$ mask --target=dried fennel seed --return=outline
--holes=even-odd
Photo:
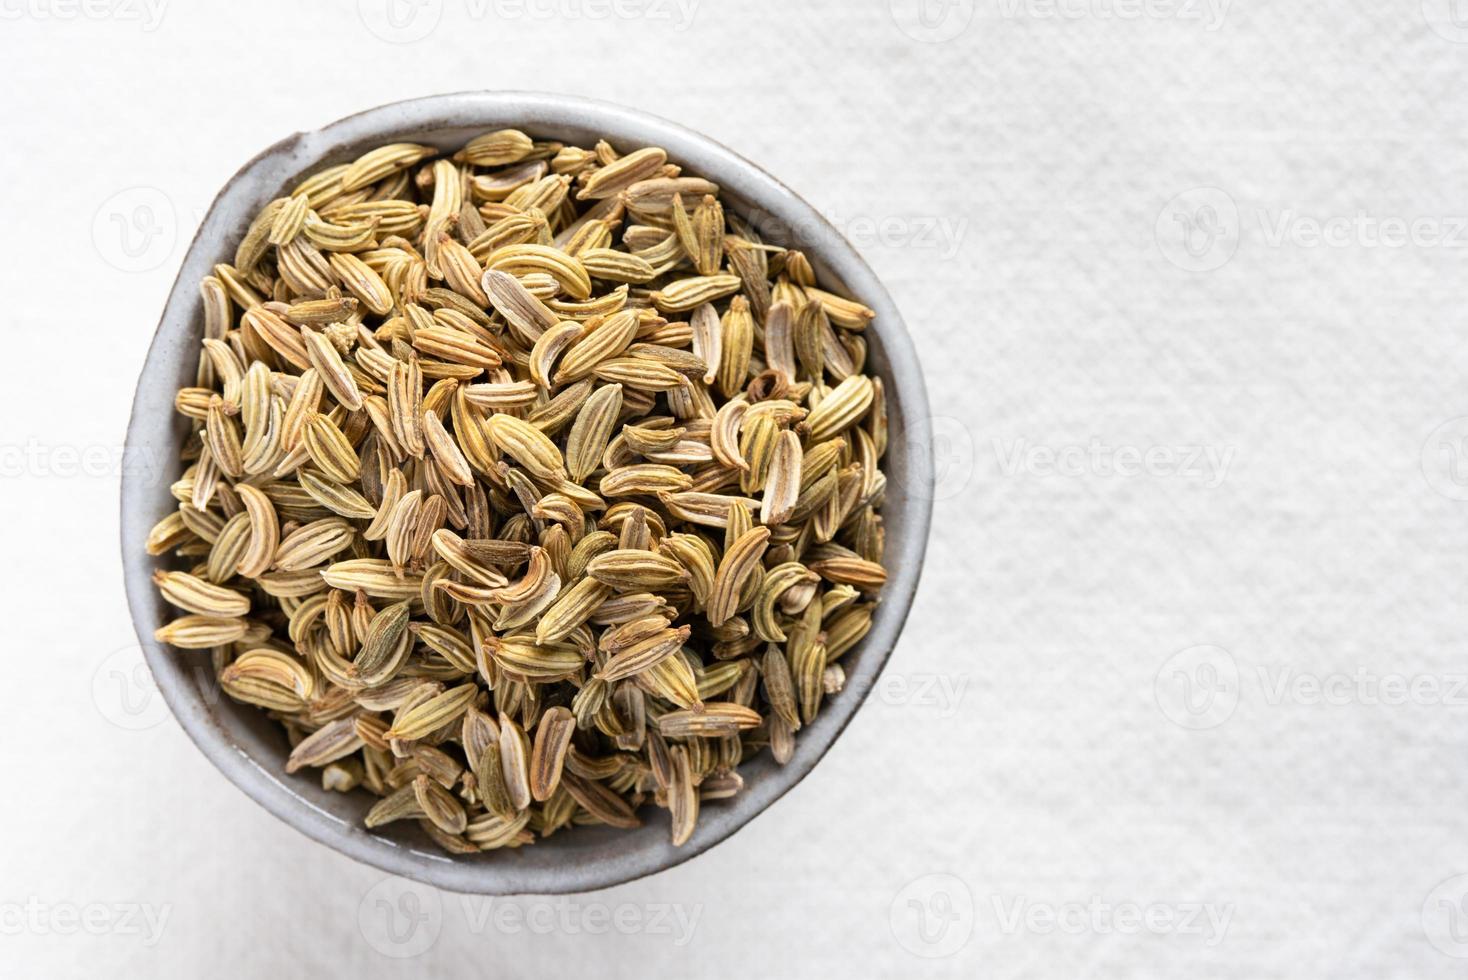
[[[409,819],[451,854],[519,846],[579,823],[634,827],[645,802],[668,809],[676,845],[693,834],[700,802],[738,794],[740,761],[768,746],[779,763],[844,675],[838,661],[867,633],[882,583],[885,410],[882,382],[864,373],[869,308],[820,288],[804,254],[770,245],[719,203],[717,185],[683,173],[660,148],[564,147],[509,130],[483,135],[449,157],[411,142],[386,146],[307,178],[256,216],[233,259],[203,281],[204,337],[195,386],[180,391],[175,406],[194,423],[174,511],[150,533],[148,552],[185,559],[155,582],[180,615],[156,635],[183,650],[210,650],[224,691],[273,714],[291,739],[287,772],[316,768],[326,789],[375,793],[368,827]]]

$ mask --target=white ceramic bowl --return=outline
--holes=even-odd
[[[171,616],[149,579],[159,562],[143,546],[149,529],[176,505],[168,488],[182,470],[126,465],[121,497],[122,554],[128,599],[137,632],[161,693],[185,731],[230,780],[275,815],[325,845],[380,869],[447,889],[481,894],[564,893],[607,887],[681,863],[728,837],[794,786],[825,754],[869,692],[896,642],[917,586],[929,528],[932,480],[928,411],[923,377],[901,317],[876,277],[848,243],[803,200],[753,164],[718,143],[674,123],[609,103],[531,92],[474,92],[430,97],[381,106],[277,143],[246,164],[217,196],[191,245],[167,302],[138,384],[127,440],[127,455],[174,460],[189,427],[172,409],[176,389],[192,383],[203,322],[197,285],[216,262],[229,260],[252,215],[303,176],[382,144],[406,139],[454,149],[483,131],[514,126],[534,136],[588,145],[603,137],[622,149],[657,144],[689,172],[717,182],[727,206],[748,218],[769,241],[803,248],[823,283],[867,303],[878,314],[867,331],[870,370],[885,380],[892,436],[884,466],[890,481],[883,512],[890,577],[869,635],[842,659],[849,683],[798,736],[794,758],[781,768],[765,753],[741,767],[746,790],[733,799],[704,805],[693,839],[680,848],[671,847],[666,812],[644,807],[644,826],[632,831],[600,827],[574,828],[528,847],[467,857],[445,857],[412,827],[366,831],[361,820],[373,797],[324,791],[314,773],[287,776],[282,769],[287,746],[282,730],[259,711],[203,689],[208,671],[190,670],[204,654],[174,650],[154,641],[153,632]]]

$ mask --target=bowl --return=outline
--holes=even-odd
[[[121,541],[126,590],[135,628],[160,693],[185,731],[223,774],[268,811],[323,845],[384,871],[452,891],[489,895],[573,893],[623,883],[684,862],[724,840],[790,790],[826,753],[869,693],[893,648],[914,597],[926,547],[932,500],[931,436],[923,375],[900,315],[875,275],[849,244],[803,200],[760,168],[710,139],[669,121],[609,103],[533,92],[472,92],[422,98],[369,109],[314,131],[290,136],[256,156],[228,181],[206,214],[171,290],[138,383],[129,427],[121,495]],[[183,471],[176,455],[189,426],[172,408],[176,389],[192,383],[204,317],[197,285],[218,261],[228,261],[256,211],[308,173],[345,161],[376,145],[407,140],[455,148],[482,131],[518,127],[535,137],[590,144],[603,136],[618,147],[658,145],[689,171],[719,183],[725,201],[773,243],[802,247],[824,283],[861,300],[878,314],[867,332],[870,372],[885,380],[892,433],[884,466],[889,485],[883,509],[889,578],[868,636],[843,658],[848,684],[798,736],[793,758],[782,768],[764,753],[741,767],[746,789],[733,799],[704,804],[694,836],[680,848],[671,846],[666,811],[644,808],[641,828],[578,827],[528,847],[461,858],[440,854],[415,826],[366,831],[361,820],[374,799],[365,791],[346,794],[323,790],[313,774],[285,775],[286,735],[265,713],[222,696],[209,671],[196,669],[208,653],[175,651],[152,638],[172,614],[150,581],[159,560],[146,554],[144,543],[150,528],[176,505],[168,487]]]

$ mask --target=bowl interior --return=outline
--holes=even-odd
[[[793,786],[825,753],[870,690],[895,642],[915,591],[928,531],[932,480],[926,394],[911,343],[891,299],[853,249],[803,201],[750,163],[704,137],[671,123],[617,106],[532,93],[466,93],[384,106],[282,141],[245,165],[215,200],[181,266],[139,381],[127,443],[127,455],[158,465],[125,467],[122,497],[123,562],[130,606],[140,640],[161,692],[184,728],[223,773],[273,813],[324,844],[384,870],[457,891],[494,894],[575,892],[612,885],[680,863],[723,840]],[[254,213],[305,175],[394,140],[414,140],[453,150],[481,132],[511,125],[536,137],[589,145],[604,137],[620,148],[659,144],[687,171],[719,183],[727,207],[749,220],[769,242],[805,249],[824,286],[860,299],[878,313],[868,332],[869,372],[884,380],[892,435],[884,465],[889,484],[883,509],[890,579],[868,636],[843,658],[848,687],[828,701],[814,723],[800,730],[794,758],[782,768],[763,753],[741,767],[746,789],[734,799],[703,804],[695,836],[681,848],[671,847],[666,811],[643,807],[644,826],[632,832],[603,827],[575,828],[529,847],[453,859],[439,852],[416,828],[392,825],[369,834],[360,822],[374,799],[364,791],[346,794],[324,791],[313,771],[286,777],[282,767],[288,745],[280,727],[258,710],[225,698],[214,681],[207,652],[172,650],[153,641],[153,631],[173,616],[149,582],[156,562],[142,547],[150,527],[176,506],[168,487],[182,472],[176,454],[190,427],[171,407],[176,389],[192,383],[203,322],[197,284],[216,262],[228,261]]]

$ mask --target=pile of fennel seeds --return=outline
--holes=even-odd
[[[148,553],[183,559],[154,577],[164,598],[182,612],[156,635],[179,649],[211,651],[221,689],[279,720],[293,745],[286,771],[316,770],[326,789],[375,793],[368,827],[411,819],[451,854],[518,846],[576,823],[634,827],[646,802],[669,809],[674,844],[692,835],[701,801],[737,795],[741,761],[766,747],[781,764],[791,757],[797,732],[844,683],[840,659],[866,634],[884,580],[881,459],[888,439],[882,382],[864,374],[871,309],[820,288],[805,254],[770,245],[720,204],[716,184],[684,173],[658,148],[571,147],[506,130],[479,137],[448,158],[431,146],[395,143],[309,177],[253,219],[233,260],[203,280],[204,338],[196,385],[179,391],[175,407],[193,423],[173,511],[150,532]]]

